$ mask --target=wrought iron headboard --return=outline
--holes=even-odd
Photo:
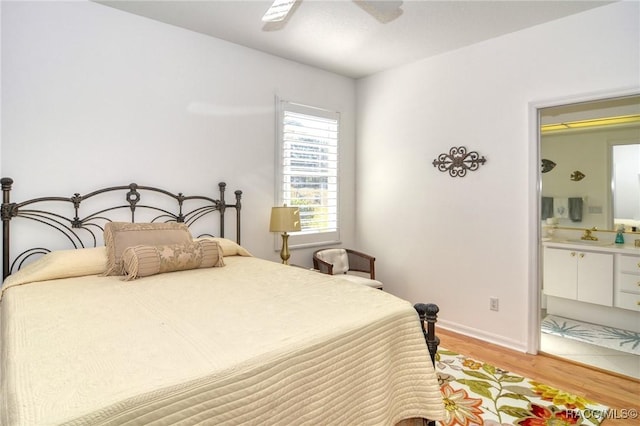
[[[242,191],[235,190],[235,204],[226,204],[225,199],[226,182],[219,183],[219,200],[204,196],[186,196],[181,193],[176,194],[160,188],[135,184],[103,188],[84,195],[76,193],[71,197],[61,197],[57,196],[33,198],[19,203],[11,202],[10,197],[13,179],[6,177],[0,180],[2,191],[1,215],[3,228],[3,280],[32,256],[47,253],[50,249],[43,247],[33,247],[22,251],[12,259],[10,251],[11,244],[10,233],[11,219],[18,217],[35,221],[59,232],[71,243],[72,248],[96,247],[99,240],[96,234],[102,235],[105,223],[114,220],[108,216],[116,212],[130,211],[130,222],[136,222],[136,213],[143,211],[155,215],[149,221],[180,222],[190,226],[203,217],[217,211],[220,215],[219,222],[219,237],[225,237],[225,213],[227,208],[236,208],[236,242],[240,245],[241,227],[241,201]],[[124,192],[125,204],[113,205],[93,211],[81,217],[81,203],[105,193],[117,193]],[[153,206],[142,202],[143,194],[158,194],[175,207]],[[63,211],[71,205],[73,213]],[[50,206],[47,210],[40,206]],[[186,202],[191,202],[187,209]],[[153,196],[148,197],[153,201]]]

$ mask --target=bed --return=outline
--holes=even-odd
[[[437,306],[429,304],[412,305],[387,293],[330,276],[253,257],[241,244],[241,191],[235,191],[235,203],[225,202],[225,184],[219,184],[219,197],[186,196],[150,186],[129,184],[66,197],[40,197],[17,203],[11,201],[12,179],[2,178],[3,282],[0,295],[0,421],[1,425],[294,424],[352,424],[393,425],[406,419],[442,420],[444,408],[432,362],[438,343],[433,331]],[[172,230],[183,239],[184,227],[190,232],[188,242],[130,245],[117,255],[118,242],[133,235],[169,235]],[[235,211],[235,237],[225,236],[225,213]],[[32,245],[35,239],[59,235],[62,242]],[[178,267],[174,261],[189,248],[190,260]]]

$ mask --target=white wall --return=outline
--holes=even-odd
[[[274,202],[275,95],[293,101],[340,111],[343,171],[341,178],[343,239],[347,245],[353,240],[354,200],[355,81],[219,40],[90,2],[2,2],[2,118],[1,175],[14,178],[13,200],[46,195],[72,196],[73,192],[83,193],[105,186],[135,183],[160,186],[178,192],[207,193],[217,197],[217,182],[227,181],[227,198],[233,199],[233,190],[243,189],[243,244],[257,256],[279,260],[268,225],[270,209]],[[292,252],[292,262],[311,265],[311,249]]]
[[[537,160],[530,136],[529,108],[531,103],[583,94],[633,87],[640,91],[640,49],[639,2],[625,2],[611,5],[498,38],[359,80],[357,86],[357,244],[377,255],[377,272],[387,290],[415,302],[436,302],[440,307],[440,325],[520,349],[527,348],[530,307],[537,303],[530,297],[529,282],[534,273],[538,246],[529,229],[537,224],[537,213],[529,206],[536,193]],[[463,178],[454,178],[434,168],[431,161],[454,146],[464,146],[487,157],[487,164]],[[500,297],[500,311],[489,310],[489,296]]]

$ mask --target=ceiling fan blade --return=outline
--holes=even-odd
[[[392,21],[402,15],[403,11],[401,7],[404,1],[396,0],[353,0],[357,5],[368,13],[381,23],[387,23]]]
[[[275,0],[267,11],[262,18],[262,22],[279,22],[284,20],[287,16],[296,2],[298,0]]]

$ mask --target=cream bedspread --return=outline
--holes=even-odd
[[[12,287],[5,291],[0,306],[2,356],[0,417],[3,425],[46,425],[239,424],[390,425],[409,417],[442,419],[444,405],[415,311],[410,304],[384,292],[300,268],[288,267],[254,257],[225,257],[225,267],[169,273],[126,282],[117,277],[92,276],[45,281]]]

